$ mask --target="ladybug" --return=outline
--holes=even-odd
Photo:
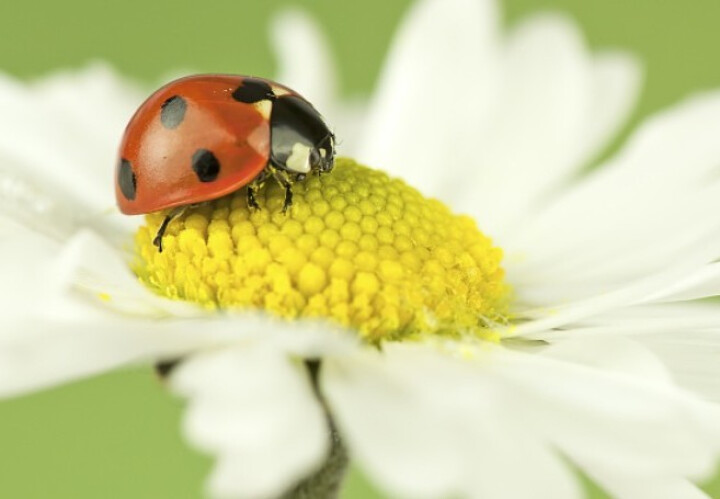
[[[252,209],[260,209],[256,199],[257,192],[270,177],[285,189],[283,213],[292,205],[292,186],[295,181],[301,181],[310,173],[322,174],[333,170],[336,138],[317,110],[304,98],[292,89],[267,79],[235,75],[208,74],[184,77],[169,83],[152,94],[138,109],[127,126],[120,147],[115,186],[117,203],[122,213],[131,215],[171,209],[158,230],[154,243],[162,252],[162,238],[168,224],[188,207],[218,198],[247,186],[247,204]]]

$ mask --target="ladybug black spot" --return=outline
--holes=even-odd
[[[261,80],[249,78],[246,78],[240,86],[232,93],[232,97],[237,101],[245,103],[255,103],[267,99],[271,100],[275,98],[275,96],[269,84]]]
[[[220,169],[220,163],[212,152],[206,149],[199,149],[192,155],[192,168],[201,182],[211,182],[217,179]]]
[[[129,200],[134,200],[136,196],[136,189],[137,183],[135,173],[133,172],[131,162],[123,158],[120,161],[118,168],[118,175],[117,182],[124,197]]]
[[[164,101],[161,107],[160,119],[162,124],[165,128],[172,129],[178,127],[183,120],[186,112],[187,106],[186,100],[177,95],[171,97]]]

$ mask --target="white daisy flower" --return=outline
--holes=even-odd
[[[719,314],[716,306],[698,300],[719,294],[720,223],[713,216],[719,205],[720,93],[713,92],[688,100],[644,123],[615,157],[586,176],[578,175],[619,129],[635,100],[640,76],[635,60],[621,53],[589,53],[575,27],[563,17],[539,15],[502,34],[495,4],[489,0],[423,0],[412,8],[400,27],[369,109],[338,101],[325,44],[309,20],[297,12],[280,17],[275,35],[282,67],[279,79],[311,98],[334,125],[345,152],[404,181],[341,159],[332,175],[296,185],[296,204],[288,217],[279,215],[280,190],[266,188],[263,210],[250,215],[240,197],[228,197],[191,212],[169,227],[163,254],[149,243],[161,214],[142,221],[122,217],[116,212],[110,171],[123,126],[144,95],[103,66],[57,75],[27,86],[5,76],[0,81],[0,258],[2,326],[0,333],[0,395],[12,396],[132,363],[176,363],[166,376],[170,387],[188,399],[183,431],[193,444],[217,457],[208,488],[214,497],[274,498],[290,490],[330,495],[340,481],[345,444],[352,459],[384,490],[396,497],[582,497],[582,490],[568,464],[582,470],[613,496],[632,498],[703,498],[694,481],[712,473],[720,451]]]

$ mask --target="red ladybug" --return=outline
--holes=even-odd
[[[285,189],[284,212],[292,205],[292,182],[303,180],[309,172],[324,173],[333,169],[336,139],[319,113],[310,103],[293,90],[270,80],[254,77],[210,74],[189,76],[171,82],[154,93],[143,103],[130,120],[121,143],[116,173],[116,196],[119,209],[126,214],[139,214],[174,208],[163,221],[154,242],[162,252],[162,237],[168,223],[188,206],[215,199],[247,186],[247,201],[250,208],[259,208],[255,198],[256,192],[271,177]]]

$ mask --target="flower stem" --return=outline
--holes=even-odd
[[[331,448],[329,453],[321,468],[305,479],[296,486],[290,491],[283,495],[280,499],[334,499],[338,497],[348,464],[348,456],[339,434],[332,426],[330,430],[331,436]]]
[[[330,450],[326,459],[318,470],[303,480],[279,499],[336,499],[339,494],[349,461],[347,451],[337,430],[327,405],[319,387],[318,380],[321,364],[320,360],[308,360],[305,361],[315,394],[322,406],[326,415],[330,440]]]

